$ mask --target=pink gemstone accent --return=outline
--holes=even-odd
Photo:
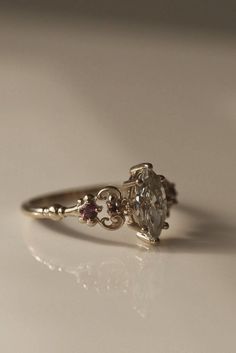
[[[97,211],[97,205],[93,203],[94,204],[87,204],[80,209],[80,213],[83,217],[83,220],[87,221],[88,220],[94,220],[97,216],[98,212]]]

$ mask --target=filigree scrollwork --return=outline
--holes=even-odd
[[[115,187],[111,186],[107,186],[109,187],[104,188],[98,192],[97,197],[98,200],[101,200],[106,201],[108,217],[103,217],[102,219],[98,220],[100,225],[101,225],[105,228],[111,230],[115,230],[119,228],[124,224],[125,220],[123,207],[122,202],[122,196],[120,190]]]
[[[123,225],[125,221],[124,212],[124,208],[122,204],[122,197],[121,193],[117,187],[109,186],[99,191],[96,196],[90,194],[86,195],[81,199],[77,200],[76,211],[74,207],[70,209],[70,213],[78,216],[80,222],[85,223],[92,226],[99,224],[105,228],[111,230],[115,230],[119,228]],[[103,206],[98,205],[96,201],[104,201],[106,204],[108,217],[99,218],[97,214],[103,210]]]

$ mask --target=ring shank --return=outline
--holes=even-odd
[[[87,187],[76,189],[71,189],[63,191],[47,194],[37,197],[31,199],[22,204],[21,208],[25,213],[34,218],[53,218],[50,209],[57,207],[71,207],[71,205],[75,205],[79,199],[83,198],[87,194],[95,195],[104,187],[100,185],[98,186]]]
[[[75,189],[71,189],[53,193],[47,194],[37,197],[31,199],[22,204],[22,209],[25,213],[34,218],[48,219],[59,220],[69,215],[74,216],[78,215],[77,211],[77,201],[82,198],[86,195],[90,194],[94,196],[97,195],[100,190],[108,186],[100,185],[93,186]],[[169,216],[169,211],[172,205],[177,202],[176,197],[176,190],[174,184],[165,179],[165,190],[167,198],[168,212]],[[115,188],[119,189],[122,194],[126,186],[117,186],[116,184]]]

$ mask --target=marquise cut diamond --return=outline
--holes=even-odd
[[[158,239],[161,232],[164,226],[165,220],[167,216],[167,202],[165,190],[162,184],[161,177],[155,173],[152,169],[143,169],[138,176],[139,183],[135,186],[135,192],[133,206],[133,216],[134,220],[139,226],[143,232],[154,239]]]

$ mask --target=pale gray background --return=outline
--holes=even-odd
[[[1,224],[0,265],[1,287],[0,350],[4,352],[41,353],[99,353],[155,352],[166,353],[235,353],[235,345],[236,243],[235,236],[235,183],[236,77],[234,12],[230,2],[184,3],[158,3],[153,7],[149,1],[144,8],[141,3],[110,3],[100,2],[93,6],[87,2],[81,3],[16,2],[11,4],[1,3],[0,32],[0,98]],[[171,228],[164,233],[159,247],[150,250],[137,247],[135,235],[125,228],[115,233],[105,232],[99,228],[87,229],[74,220],[54,224],[32,221],[20,213],[20,203],[26,198],[44,192],[92,183],[117,181],[127,179],[130,165],[143,161],[151,161],[159,172],[176,181],[179,192],[180,206],[173,212],[170,222]]]

